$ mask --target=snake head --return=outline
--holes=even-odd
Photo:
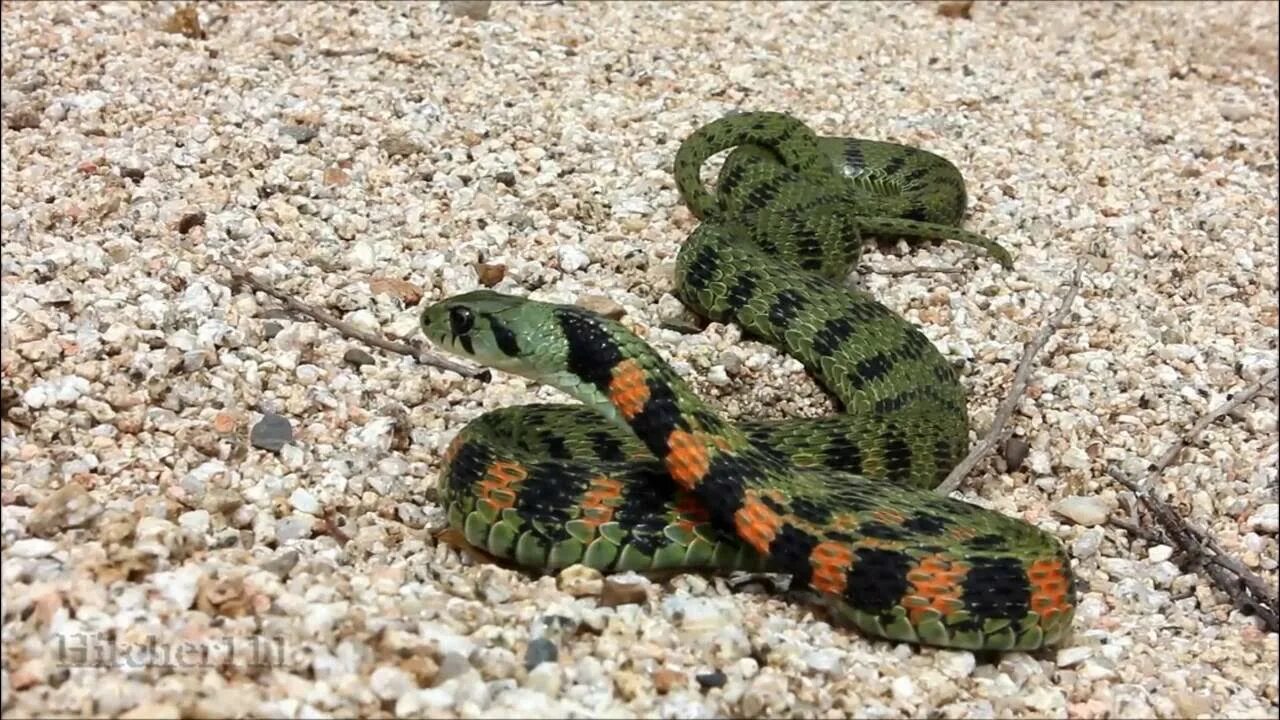
[[[539,341],[547,337],[549,328],[545,327],[551,319],[545,304],[484,289],[446,298],[425,308],[420,315],[420,325],[425,335],[440,349],[513,374],[537,377],[542,365],[556,362],[555,353],[546,353],[548,343]]]

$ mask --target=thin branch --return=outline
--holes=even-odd
[[[940,266],[910,266],[890,268],[884,268],[868,266],[859,267],[859,273],[889,276],[906,276],[929,273],[950,274],[957,274],[965,272],[965,268]]]
[[[966,477],[983,458],[1008,437],[1012,430],[1005,427],[1025,394],[1033,366],[1034,357],[1047,343],[1049,339],[1064,322],[1080,289],[1085,265],[1084,260],[1079,260],[1060,304],[1056,311],[1042,326],[1035,337],[1026,345],[1007,396],[998,407],[988,432],[960,463],[956,465],[937,489],[939,493],[948,494],[958,488]]]
[[[377,348],[414,358],[418,363],[454,372],[466,377],[479,379],[486,383],[492,378],[488,369],[474,369],[430,354],[412,345],[395,341],[361,330],[325,311],[305,303],[259,279],[243,268],[218,260],[216,262],[230,272],[234,283],[243,283],[280,301],[289,309],[304,315],[320,323],[331,327],[347,337]]]
[[[1203,569],[1218,588],[1229,596],[1237,608],[1255,613],[1272,633],[1280,629],[1280,601],[1263,580],[1226,551],[1213,535],[1189,524],[1182,515],[1167,503],[1153,494],[1150,486],[1156,477],[1175,462],[1182,449],[1194,442],[1201,432],[1213,422],[1250,400],[1277,380],[1280,370],[1273,370],[1197,420],[1148,470],[1142,480],[1134,480],[1115,467],[1108,469],[1108,475],[1132,491],[1135,497],[1154,517],[1170,540],[1190,558],[1191,563]],[[1111,518],[1111,524],[1128,529],[1129,522]]]

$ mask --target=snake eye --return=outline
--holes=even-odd
[[[462,306],[458,306],[450,309],[449,313],[450,329],[451,333],[456,336],[466,335],[470,332],[474,324],[474,316],[470,309]]]

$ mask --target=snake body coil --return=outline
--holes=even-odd
[[[606,571],[676,568],[770,570],[792,574],[793,587],[812,587],[840,618],[885,639],[973,649],[1032,649],[1059,642],[1070,629],[1076,596],[1068,558],[1058,540],[1024,522],[931,492],[968,449],[968,429],[964,392],[952,367],[918,329],[875,300],[838,282],[858,258],[866,235],[955,240],[981,247],[1006,266],[1010,257],[997,244],[956,227],[966,205],[963,180],[943,158],[913,148],[864,140],[818,137],[797,119],[770,112],[723,117],[695,131],[676,153],[675,173],[680,193],[701,223],[682,246],[676,262],[676,294],[689,308],[710,319],[736,322],[748,333],[797,357],[842,404],[844,413],[825,418],[728,423],[704,404],[654,350],[622,325],[579,308],[478,291],[440,301],[422,312],[422,329],[441,348],[562,389],[583,402],[582,406],[532,405],[490,412],[464,427],[446,453],[440,490],[451,524],[472,545],[526,567],[551,569],[579,562]],[[731,147],[713,196],[702,184],[698,173],[707,158]]]

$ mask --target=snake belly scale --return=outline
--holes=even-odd
[[[869,235],[957,241],[983,249],[1005,267],[1012,261],[1000,245],[957,227],[965,207],[964,183],[954,165],[924,150],[866,140],[821,137],[787,114],[756,112],[727,116],[697,129],[676,152],[675,175],[680,195],[701,222],[681,247],[676,264],[676,297],[708,319],[738,323],[746,333],[799,359],[842,406],[842,412],[823,418],[729,422],[700,400],[653,348],[620,324],[580,308],[479,290],[427,306],[420,319],[425,335],[444,350],[559,388],[583,404],[513,406],[482,415],[460,431],[446,452],[439,487],[450,525],[474,547],[527,568],[553,569],[580,562],[607,572],[626,570],[766,570],[791,574],[793,587],[811,588],[839,619],[887,640],[972,649],[1033,649],[1058,643],[1068,634],[1074,613],[1076,588],[1062,543],[1028,523],[931,491],[968,450],[966,398],[953,367],[916,327],[868,295],[841,284]],[[730,149],[712,194],[699,173],[707,158]]]

